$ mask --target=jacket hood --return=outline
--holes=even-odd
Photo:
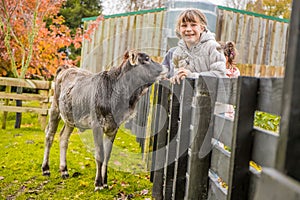
[[[208,41],[209,40],[215,40],[215,34],[211,32],[208,30],[204,32],[203,32],[201,36],[200,41],[199,43],[203,43]]]

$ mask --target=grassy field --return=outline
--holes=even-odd
[[[67,156],[70,178],[66,179],[61,179],[59,171],[59,160],[58,135],[57,133],[50,154],[50,163],[51,177],[46,177],[42,176],[41,169],[44,147],[44,133],[40,128],[36,115],[31,113],[23,114],[22,124],[20,129],[13,129],[15,117],[12,112],[8,117],[7,128],[4,130],[0,129],[0,199],[106,199],[151,199],[151,194],[152,184],[149,179],[149,172],[144,171],[144,166],[140,152],[140,148],[133,135],[129,131],[122,127],[119,131],[114,144],[112,156],[109,164],[108,175],[108,180],[109,188],[98,192],[94,192],[95,163],[93,156],[93,145],[91,132],[78,133],[75,130],[70,139],[68,152]],[[2,121],[2,112],[1,114],[1,123]]]

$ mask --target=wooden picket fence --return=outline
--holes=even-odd
[[[167,81],[162,81],[152,87],[151,91],[139,103],[137,112],[143,111],[144,117],[140,116],[132,121],[130,127],[143,147],[144,158],[151,173],[151,181],[153,181],[153,198],[158,199],[252,199],[258,200],[265,199],[267,192],[261,189],[263,184],[267,182],[270,188],[278,188],[278,191],[273,191],[274,195],[284,198],[285,195],[294,199],[300,194],[300,183],[285,175],[275,170],[275,163],[278,146],[278,133],[268,131],[254,126],[254,117],[256,110],[280,116],[283,78],[265,78],[241,76],[237,79],[207,77],[203,76],[196,80],[187,79],[179,85],[172,85]],[[234,117],[226,115],[226,111],[231,104],[235,109]]]
[[[5,129],[6,127],[6,123],[7,113],[10,112],[22,113],[25,112],[31,112],[39,114],[39,122],[41,125],[41,129],[45,129],[47,121],[48,110],[51,93],[52,89],[51,88],[51,82],[49,81],[22,79],[4,77],[0,77],[0,86],[5,86],[5,91],[0,92],[0,97],[2,105],[0,107],[0,111],[3,111],[3,115],[2,128]],[[29,93],[23,90],[24,91],[20,94],[12,90],[13,87],[17,87],[35,89],[37,93]],[[23,105],[21,107],[16,105],[16,101],[21,100]],[[28,105],[24,102],[30,102],[38,102],[37,106],[33,104]]]
[[[169,32],[173,32],[175,29],[170,30],[166,23],[167,8],[159,8],[157,9],[136,11],[138,12],[123,13],[109,16],[105,16],[105,20],[100,22],[99,27],[91,36],[92,40],[84,39],[82,48],[81,61],[81,67],[89,70],[93,72],[99,72],[121,63],[122,57],[124,52],[129,49],[136,49],[148,53],[150,56],[162,58],[169,48],[177,44],[176,40],[172,42],[173,37],[171,37]],[[285,65],[285,56],[287,49],[287,41],[289,24],[287,20],[272,17],[226,7],[218,6],[216,13],[217,17],[216,22],[216,39],[219,41],[234,41],[238,50],[237,63],[254,65],[277,69]],[[89,24],[96,18],[84,18],[84,29],[88,29]],[[253,67],[255,72],[257,72],[257,67]]]
[[[89,70],[93,72],[97,72],[105,70],[113,66],[119,65],[123,59],[123,55],[126,50],[135,49],[146,52],[153,57],[162,56],[163,49],[165,48],[165,33],[163,32],[164,26],[165,8],[157,8],[159,9],[147,10],[142,10],[140,11],[106,16],[104,21],[99,22],[99,28],[91,36],[92,40],[85,39],[83,42],[81,57],[81,67]],[[84,19],[84,29],[86,29],[95,18],[88,18]]]
[[[289,24],[289,20],[285,19],[281,19],[256,13],[220,6],[218,6],[217,14],[216,35],[217,40],[222,41],[234,41],[239,52],[237,62],[242,63],[246,63],[259,65],[278,66],[285,66],[285,57],[287,50]]]
[[[284,77],[285,71],[285,70],[284,66],[272,66],[264,65],[246,64],[239,64],[241,63],[237,64],[237,68],[239,69],[242,76],[246,76],[261,77]]]

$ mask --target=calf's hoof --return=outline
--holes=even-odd
[[[50,176],[50,171],[48,170],[44,170],[46,171],[42,171],[43,176]]]
[[[103,186],[95,186],[95,188],[94,192],[100,191],[104,189]]]
[[[61,172],[61,176],[64,180],[65,179],[69,178],[69,175],[67,171],[63,171],[65,172]]]
[[[42,168],[42,172],[43,176],[50,176],[50,169],[48,164],[44,165],[46,164],[43,164],[41,170]]]

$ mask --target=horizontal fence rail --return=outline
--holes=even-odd
[[[42,129],[44,129],[46,125],[46,120],[48,113],[48,105],[50,101],[51,89],[51,82],[49,81],[34,80],[26,79],[21,79],[4,77],[0,77],[0,86],[4,86],[6,89],[0,92],[0,97],[2,105],[0,107],[0,111],[4,112],[3,116],[2,128],[5,129],[6,125],[6,121],[7,113],[10,112],[22,113],[23,112],[31,112],[39,114],[39,119]],[[27,105],[23,104],[21,107],[16,104],[16,101],[31,102],[38,102],[38,104],[33,104]],[[17,92],[16,88],[22,88],[22,92],[20,93]]]

